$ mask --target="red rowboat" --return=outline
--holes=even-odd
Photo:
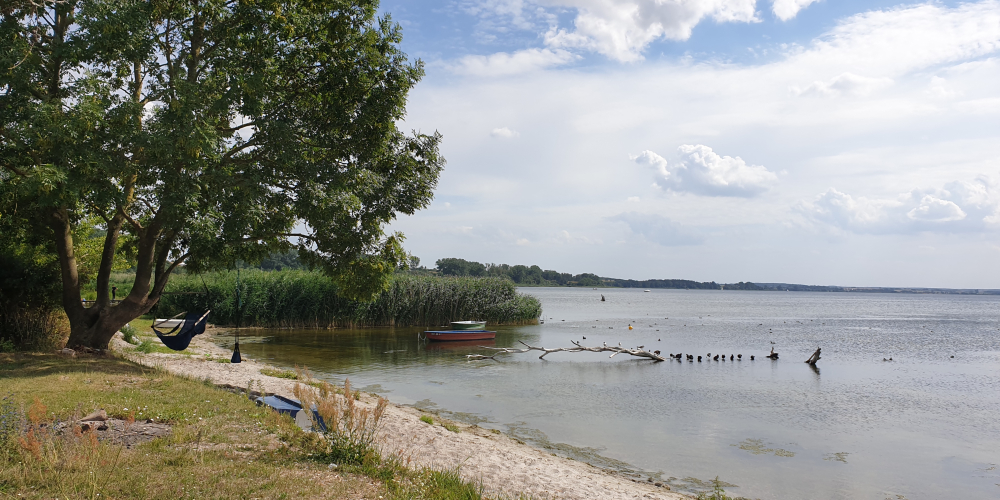
[[[495,339],[496,331],[478,330],[448,330],[446,331],[425,331],[424,336],[431,341],[452,341],[485,340],[490,340]]]

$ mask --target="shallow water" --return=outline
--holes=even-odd
[[[242,330],[241,351],[280,366],[305,365],[318,376],[335,382],[349,376],[354,386],[458,420],[500,429],[535,445],[597,465],[662,478],[680,490],[699,491],[714,477],[732,485],[730,494],[767,499],[881,499],[1000,498],[1000,297],[980,296],[661,290],[534,288],[521,290],[539,297],[544,307],[544,325],[499,328],[495,347],[518,346],[518,341],[549,347],[568,346],[573,338],[587,345],[618,344],[671,353],[756,355],[757,361],[659,362],[593,353],[554,353],[539,361],[536,353],[500,355],[498,361],[465,361],[465,353],[484,353],[481,341],[466,344],[417,342],[417,329],[307,330]],[[816,347],[824,348],[817,371],[802,363]],[[781,354],[778,361],[761,359],[773,347]]]

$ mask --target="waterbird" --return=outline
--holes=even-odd
[[[607,341],[603,342],[603,346],[607,347],[605,346],[607,346],[606,342]]]
[[[586,338],[586,336],[584,336],[581,338],[585,340]]]
[[[659,355],[660,355],[660,351],[658,350],[656,350],[655,352],[654,350],[654,354]]]
[[[713,359],[714,361],[718,361],[719,357],[719,355],[715,355]]]
[[[731,362],[734,358],[733,355],[730,355],[730,360]]]
[[[697,358],[698,362],[702,362],[702,356],[699,355]]]
[[[738,353],[737,358],[741,360],[742,356],[742,354],[739,354]]]
[[[644,347],[644,345],[640,345],[639,347],[638,345],[638,349],[643,349]]]
[[[755,356],[753,355],[752,356],[751,354],[750,359],[752,362],[755,358]]]

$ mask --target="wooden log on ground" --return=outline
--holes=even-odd
[[[526,348],[501,348],[482,346],[478,346],[485,349],[497,351],[493,356],[488,356],[480,354],[470,354],[466,356],[468,360],[473,360],[494,359],[497,354],[522,353],[533,351],[541,351],[542,353],[538,359],[542,359],[549,354],[556,352],[609,352],[613,353],[608,357],[613,357],[618,354],[627,354],[633,356],[647,358],[658,362],[666,360],[657,353],[646,351],[641,348],[630,349],[617,346],[602,346],[592,347],[584,346],[574,339],[574,347],[548,348],[533,346],[527,344],[519,341]]]
[[[804,362],[814,366],[815,366],[816,362],[817,362],[821,359],[820,355],[821,351],[821,348],[817,348],[817,350],[810,356],[811,357]]]

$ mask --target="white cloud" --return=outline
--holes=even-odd
[[[962,181],[946,184],[942,189],[930,190],[916,190],[898,195],[895,199],[871,199],[863,196],[855,197],[832,188],[809,202],[801,202],[794,208],[809,219],[845,230],[858,233],[883,234],[927,231],[941,232],[981,231],[1000,222],[1000,185],[988,177],[981,176],[971,181]]]
[[[669,166],[666,159],[652,151],[647,150],[630,159],[641,165],[649,166],[654,170],[657,185],[664,189],[713,196],[753,197],[767,191],[777,180],[776,174],[759,165],[748,165],[740,157],[720,156],[707,146],[701,145],[684,145],[677,148],[681,161],[673,167]]]
[[[787,21],[795,17],[799,11],[814,3],[819,0],[773,0],[772,5],[772,10],[776,17],[783,21]]]
[[[705,239],[696,232],[685,227],[663,216],[652,214],[644,214],[633,212],[627,212],[609,218],[608,220],[627,224],[632,232],[641,236],[646,240],[664,246],[674,246],[693,245],[702,243]]]
[[[889,78],[871,78],[853,74],[846,71],[827,82],[815,81],[803,89],[793,88],[793,92],[798,95],[835,97],[840,96],[866,96],[877,90],[892,85],[893,80]]]
[[[926,195],[921,200],[918,206],[907,212],[907,217],[914,220],[933,222],[948,222],[961,220],[965,218],[967,214],[954,202],[940,199],[930,195]]]
[[[551,47],[562,48],[582,48],[600,53],[610,58],[625,62],[642,60],[641,52],[651,42],[660,38],[686,41],[691,35],[692,29],[703,20],[709,18],[717,22],[758,22],[755,9],[756,0],[677,0],[673,1],[651,0],[554,0],[557,4],[578,9],[573,31],[553,27],[545,36],[546,44]]]
[[[898,75],[940,64],[966,60],[992,53],[1000,49],[1000,1],[987,0],[982,2],[962,4],[954,8],[932,3],[914,6],[902,6],[885,10],[877,10],[855,15],[842,20],[836,27],[812,43],[809,48],[791,57],[788,62],[794,65],[840,73],[847,71],[869,75],[889,76]]]
[[[563,49],[544,49],[532,48],[511,53],[499,52],[487,56],[477,55],[469,55],[458,60],[457,64],[452,66],[452,70],[458,73],[482,77],[494,77],[515,75],[567,64],[576,60],[580,57]]]
[[[494,128],[491,132],[491,136],[499,138],[511,138],[518,137],[520,134],[516,131],[512,130],[507,127],[501,127],[499,128]]]

